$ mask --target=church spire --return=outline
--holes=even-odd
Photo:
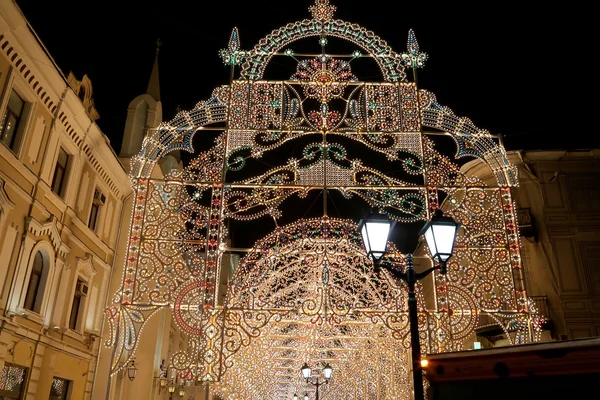
[[[156,101],[160,101],[160,88],[159,82],[158,59],[158,55],[160,47],[162,43],[159,38],[156,43],[156,54],[154,63],[146,93],[153,97]]]

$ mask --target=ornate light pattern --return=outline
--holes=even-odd
[[[311,8],[312,19],[290,24],[269,34],[252,50],[242,52],[236,28],[222,57],[231,68],[243,61],[241,77],[215,90],[210,99],[162,124],[145,138],[140,154],[132,160],[131,179],[135,196],[122,284],[106,313],[112,333],[106,344],[116,346],[113,374],[132,359],[147,320],[164,306],[172,308],[174,320],[186,337],[186,348],[172,355],[170,364],[181,380],[209,382],[222,397],[230,399],[278,399],[313,390],[301,380],[298,367],[307,361],[314,365],[331,364],[335,371],[335,388],[322,387],[328,399],[401,399],[410,397],[408,320],[405,287],[385,271],[375,272],[363,249],[353,214],[332,218],[327,196],[339,193],[344,201],[379,210],[398,222],[424,223],[438,207],[462,224],[447,276],[433,275],[418,286],[420,328],[424,353],[464,349],[476,328],[488,325],[501,326],[512,344],[536,340],[539,333],[537,317],[524,290],[517,224],[511,190],[517,183],[516,169],[507,161],[505,151],[489,133],[437,103],[434,95],[407,81],[402,63],[410,58],[410,68],[421,67],[426,56],[419,49],[413,32],[409,31],[408,59],[392,51],[382,39],[357,25],[333,19],[334,7],[326,0],[318,0]],[[230,283],[224,300],[219,292],[229,224],[253,221],[273,225],[272,232],[256,242],[245,256]],[[199,133],[212,146],[197,153],[185,167],[159,179],[152,178],[152,170],[160,159],[173,150],[194,152],[193,139]],[[463,173],[457,163],[435,139],[437,134],[451,137],[456,145],[455,158],[480,158],[486,162],[497,182],[495,186]],[[274,56],[292,57],[299,62],[295,73],[286,81],[262,80],[267,62]],[[353,72],[350,64],[373,58],[382,71],[382,82],[363,82]],[[328,37],[341,38],[361,47],[347,56],[327,54]],[[318,53],[300,56],[290,47],[296,40],[319,37]],[[322,217],[302,218],[315,192],[323,196]],[[390,244],[390,260],[398,268],[404,268],[404,256]]]
[[[325,54],[312,59],[300,61],[296,74],[291,77],[291,80],[297,80],[302,82],[306,96],[310,98],[316,98],[322,103],[326,103],[334,98],[338,98],[342,96],[347,85],[346,82],[357,80],[351,72],[349,63],[329,56]]]

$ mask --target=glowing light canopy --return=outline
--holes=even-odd
[[[446,228],[457,241],[445,275],[437,273],[417,285],[422,352],[433,353],[471,348],[475,329],[493,325],[501,328],[511,343],[529,342],[538,339],[537,315],[524,289],[518,229],[511,189],[517,185],[516,170],[493,135],[438,103],[434,94],[407,80],[405,68],[422,68],[427,57],[419,48],[414,31],[408,31],[408,51],[399,54],[373,32],[334,17],[336,9],[328,0],[317,0],[309,9],[311,17],[273,31],[249,50],[242,50],[239,32],[234,27],[227,48],[219,52],[223,62],[239,74],[189,111],[182,111],[145,138],[140,152],[132,161],[130,178],[135,195],[122,283],[106,313],[112,335],[106,344],[114,347],[113,374],[132,360],[147,321],[162,308],[171,308],[174,321],[186,338],[186,347],[171,356],[170,367],[182,381],[206,383],[224,399],[281,399],[312,392],[299,370],[306,363],[333,381],[320,389],[325,399],[409,399],[411,391],[408,320],[405,288],[386,271],[376,271],[364,247],[402,270],[405,256],[391,243],[376,244],[364,235],[371,225],[357,225],[353,209],[371,209],[398,224],[427,223],[439,208],[462,225],[462,229]],[[273,228],[242,257],[223,297],[220,284],[229,255],[230,229],[256,222]],[[178,149],[194,154],[186,166],[158,179],[152,173],[161,158]],[[479,158],[487,164],[497,183],[493,186],[460,171],[459,158]],[[267,80],[274,56],[296,61],[296,71],[285,80]],[[378,66],[381,78],[367,82],[354,66],[363,62]],[[446,261],[448,252],[437,242],[427,246],[437,261]],[[341,39],[357,47],[346,55],[329,48]],[[297,52],[294,45],[302,40],[315,45],[314,55]],[[436,139],[442,135],[454,139],[454,158]],[[305,217],[317,198],[323,199],[319,217]],[[211,146],[195,151],[192,142],[197,134]],[[386,239],[390,228],[374,224],[376,235]],[[425,248],[414,252],[425,263],[432,262]]]

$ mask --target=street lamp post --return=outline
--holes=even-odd
[[[315,399],[319,400],[319,387],[324,384],[328,384],[331,378],[333,370],[329,364],[326,364],[323,369],[323,375],[324,381],[319,381],[318,376],[314,383],[311,379],[312,370],[306,362],[301,369],[302,375],[306,382],[314,386],[315,386],[316,390]],[[304,396],[304,400],[308,400],[308,395],[307,392]],[[295,393],[293,399],[296,400],[299,399]]]
[[[396,279],[400,279],[406,282],[408,291],[408,305],[411,342],[414,400],[424,400],[424,392],[421,361],[421,354],[418,322],[417,301],[415,291],[415,283],[439,268],[441,274],[447,274],[446,262],[452,255],[457,231],[460,225],[449,217],[444,217],[442,211],[437,209],[433,217],[423,228],[418,235],[425,237],[432,258],[438,265],[418,273],[414,270],[413,256],[410,252],[405,256],[406,267],[404,272],[387,268],[381,261],[386,251],[389,233],[395,224],[382,214],[372,214],[360,221],[359,228],[368,254],[378,266],[386,267]]]

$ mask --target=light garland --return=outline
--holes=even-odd
[[[419,323],[424,353],[462,350],[477,327],[493,323],[502,328],[512,344],[539,339],[541,320],[525,292],[517,224],[511,190],[518,184],[515,167],[507,161],[504,149],[493,141],[491,134],[439,104],[434,95],[407,81],[404,67],[421,68],[428,56],[420,51],[413,31],[409,30],[408,51],[399,55],[371,31],[333,18],[336,9],[326,0],[318,0],[310,9],[313,18],[276,29],[249,51],[242,51],[237,28],[233,29],[227,48],[219,54],[230,68],[241,65],[241,78],[215,90],[210,99],[164,123],[145,138],[139,155],[133,158],[130,177],[135,195],[121,287],[106,311],[111,336],[105,345],[116,346],[111,373],[117,373],[134,355],[147,320],[164,307],[170,307],[187,346],[171,355],[171,368],[181,380],[210,383],[225,399],[290,398],[293,393],[311,391],[301,380],[298,368],[305,362],[334,365],[336,389],[322,388],[327,399],[393,399],[410,397],[409,358],[410,341],[405,288],[385,271],[377,275],[365,252],[354,221],[327,217],[297,220],[282,227],[276,223],[286,212],[284,204],[293,196],[306,200],[310,191],[338,191],[346,199],[357,198],[401,223],[425,222],[438,207],[462,224],[447,276],[435,275],[422,286],[418,284]],[[257,242],[244,258],[230,284],[224,302],[217,301],[229,221],[254,221],[275,220],[273,232]],[[456,142],[456,157],[480,158],[486,162],[499,184],[494,187],[461,172],[456,162],[440,152],[433,138],[423,133],[425,127],[445,133]],[[153,168],[160,159],[174,150],[193,152],[192,137],[216,130],[211,148],[198,154],[182,170],[174,170],[162,179],[151,178]],[[262,80],[265,68],[272,56],[287,56],[299,62],[295,72],[287,81]],[[350,65],[371,58],[380,66],[383,82],[361,82]],[[329,37],[342,38],[360,47],[344,59],[327,53]],[[314,55],[298,55],[288,45],[297,40],[317,37],[319,48]],[[251,162],[273,154],[280,155],[280,163],[258,171],[249,169]],[[404,268],[404,257],[390,244],[390,259],[397,268]],[[394,168],[383,168],[369,155],[378,154]],[[282,153],[288,144],[298,145],[294,155]],[[359,361],[364,368],[351,368]]]

